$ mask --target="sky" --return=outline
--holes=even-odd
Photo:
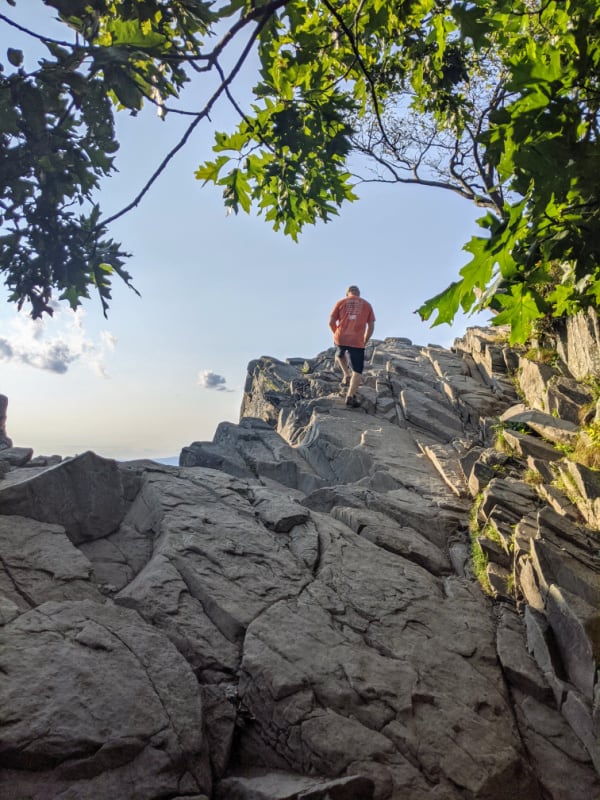
[[[457,319],[454,324],[431,328],[413,312],[425,300],[445,288],[469,259],[462,247],[478,229],[474,222],[481,213],[467,202],[446,191],[413,186],[365,184],[358,188],[359,200],[342,208],[339,218],[304,230],[296,244],[253,213],[227,216],[219,189],[199,183],[193,173],[204,160],[212,158],[211,147],[215,129],[233,130],[235,118],[224,107],[201,126],[136,209],[112,224],[109,232],[132,256],[125,265],[141,298],[116,279],[107,320],[98,299],[92,296],[77,313],[60,306],[52,319],[35,322],[6,302],[6,293],[0,286],[0,392],[8,397],[7,431],[15,446],[34,448],[34,454],[70,456],[89,450],[117,460],[174,457],[191,442],[211,440],[220,421],[238,421],[248,362],[261,356],[310,358],[333,345],[327,318],[349,284],[357,284],[377,315],[374,338],[409,337],[415,344],[449,345],[471,325],[487,324],[488,315]],[[136,117],[120,113],[116,125],[121,146],[117,159],[118,174],[103,182],[98,198],[105,216],[129,204],[182,133],[181,123],[169,114],[163,122],[150,110]],[[1,7],[3,13],[48,33],[40,0],[19,0],[15,11]],[[16,46],[14,34],[0,22],[0,61],[8,46]]]

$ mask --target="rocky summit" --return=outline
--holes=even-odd
[[[499,329],[470,329],[451,349],[416,345],[402,337],[370,342],[359,408],[345,407],[331,348],[314,358],[258,359],[249,364],[239,424],[221,423],[212,442],[194,442],[182,449],[179,468],[143,461],[118,463],[88,452],[71,459],[34,457],[30,448],[15,447],[6,433],[6,397],[0,411],[0,795],[8,800],[495,800],[594,800],[599,797],[600,692],[597,667],[600,650],[600,471],[574,455],[582,438],[599,423],[600,341],[597,318],[593,314],[573,320],[552,342],[552,363],[509,346]]]

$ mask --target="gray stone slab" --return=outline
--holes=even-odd
[[[548,385],[547,392],[548,409],[550,413],[557,414],[559,418],[569,421],[578,426],[580,422],[581,409],[593,401],[593,395],[589,387],[571,378],[564,376],[559,376]]]
[[[528,651],[532,654],[554,693],[556,706],[560,709],[565,698],[568,688],[566,671],[557,642],[545,614],[526,604],[524,612]]]
[[[598,740],[594,732],[591,704],[585,700],[584,696],[572,689],[567,692],[566,698],[562,706],[561,711],[563,715],[585,748],[599,773],[600,773],[600,751],[598,747]]]
[[[505,429],[503,433],[504,440],[514,454],[522,458],[527,459],[531,457],[538,459],[544,459],[548,461],[554,461],[562,458],[563,453],[544,440],[536,436],[523,433],[515,430]]]
[[[518,559],[516,566],[516,571],[517,583],[519,590],[522,594],[525,601],[530,607],[538,611],[543,612],[545,608],[544,598],[540,590],[535,571],[529,559]]]
[[[547,388],[552,379],[560,374],[558,370],[549,365],[538,363],[522,356],[519,360],[519,366],[517,372],[517,378],[520,390],[525,399],[528,406],[547,412],[548,411],[547,398]]]
[[[515,405],[506,410],[501,416],[502,421],[509,422],[514,425],[518,424],[526,426],[547,441],[566,445],[573,444],[578,434],[579,425],[556,417],[551,414],[536,408],[529,408],[524,405]]]
[[[288,533],[296,526],[308,522],[310,515],[306,508],[300,505],[296,499],[279,492],[269,490],[263,487],[256,487],[251,490],[250,497],[259,519],[264,523],[266,527],[276,532]]]
[[[600,785],[598,778],[587,753],[561,714],[530,696],[522,696],[516,689],[515,694],[517,716],[526,748],[544,792],[543,797],[552,800],[588,800],[598,796]]]
[[[570,681],[577,687],[583,696],[591,703],[597,667],[597,650],[598,643],[590,634],[596,630],[600,613],[597,608],[591,607],[580,598],[553,584],[549,589],[546,600],[547,616],[560,652],[561,657]]]
[[[559,354],[567,364],[571,375],[578,380],[584,380],[588,375],[600,376],[600,327],[597,313],[593,307],[567,318],[565,334],[558,338],[558,350]]]
[[[600,528],[600,472],[570,460],[566,459],[560,462],[559,469],[568,485],[575,485],[575,503],[589,526],[596,529]]]
[[[546,589],[551,583],[556,583],[571,593],[580,597],[592,606],[600,606],[600,569],[591,555],[586,565],[586,552],[580,550],[575,546],[556,536],[549,530],[540,529],[539,536],[531,541],[531,554],[540,585]]]
[[[463,435],[463,424],[458,415],[450,405],[446,405],[434,398],[424,396],[422,392],[417,392],[412,389],[404,389],[401,394],[401,399],[404,415],[408,422],[430,433],[444,443]]]
[[[453,493],[460,497],[464,497],[468,496],[468,486],[465,480],[459,461],[458,453],[452,445],[434,445],[426,446],[424,451],[443,479]]]
[[[553,485],[545,484],[537,485],[537,490],[540,497],[547,503],[547,507],[556,513],[567,522],[571,522],[577,524],[581,522],[581,515],[577,508],[566,496],[564,490]],[[551,473],[547,480],[554,480],[554,475]],[[536,462],[537,467],[540,462]]]
[[[485,518],[489,517],[494,508],[499,507],[518,518],[531,513],[535,508],[538,501],[537,495],[531,487],[522,481],[506,478],[494,478],[484,490],[480,509]]]
[[[516,613],[511,609],[505,607],[501,609],[497,633],[497,646],[498,656],[508,681],[514,687],[544,703],[552,702],[554,696],[552,690],[535,660],[528,652],[526,644],[526,633],[523,623]]]

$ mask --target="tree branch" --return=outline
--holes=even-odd
[[[147,182],[133,200],[126,206],[119,211],[107,218],[99,221],[96,227],[98,229],[105,227],[138,206],[141,201],[175,156],[185,145],[195,129],[203,119],[208,117],[214,105],[221,95],[227,92],[229,86],[236,77],[248,56],[260,32],[272,14],[268,13],[261,16],[254,14],[253,19],[258,17],[258,22],[241,54],[227,76],[213,94],[203,108],[195,117],[179,141],[167,154]],[[283,4],[284,0],[278,0],[270,5],[269,9],[275,10]]]

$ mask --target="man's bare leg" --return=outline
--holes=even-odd
[[[338,355],[336,355],[335,360],[336,363],[340,368],[343,374],[343,381],[344,385],[347,384],[350,379],[351,374],[348,366],[346,358],[342,358]]]
[[[361,383],[362,377],[360,373],[354,372],[353,371],[350,381],[347,396],[347,398],[355,396]]]

